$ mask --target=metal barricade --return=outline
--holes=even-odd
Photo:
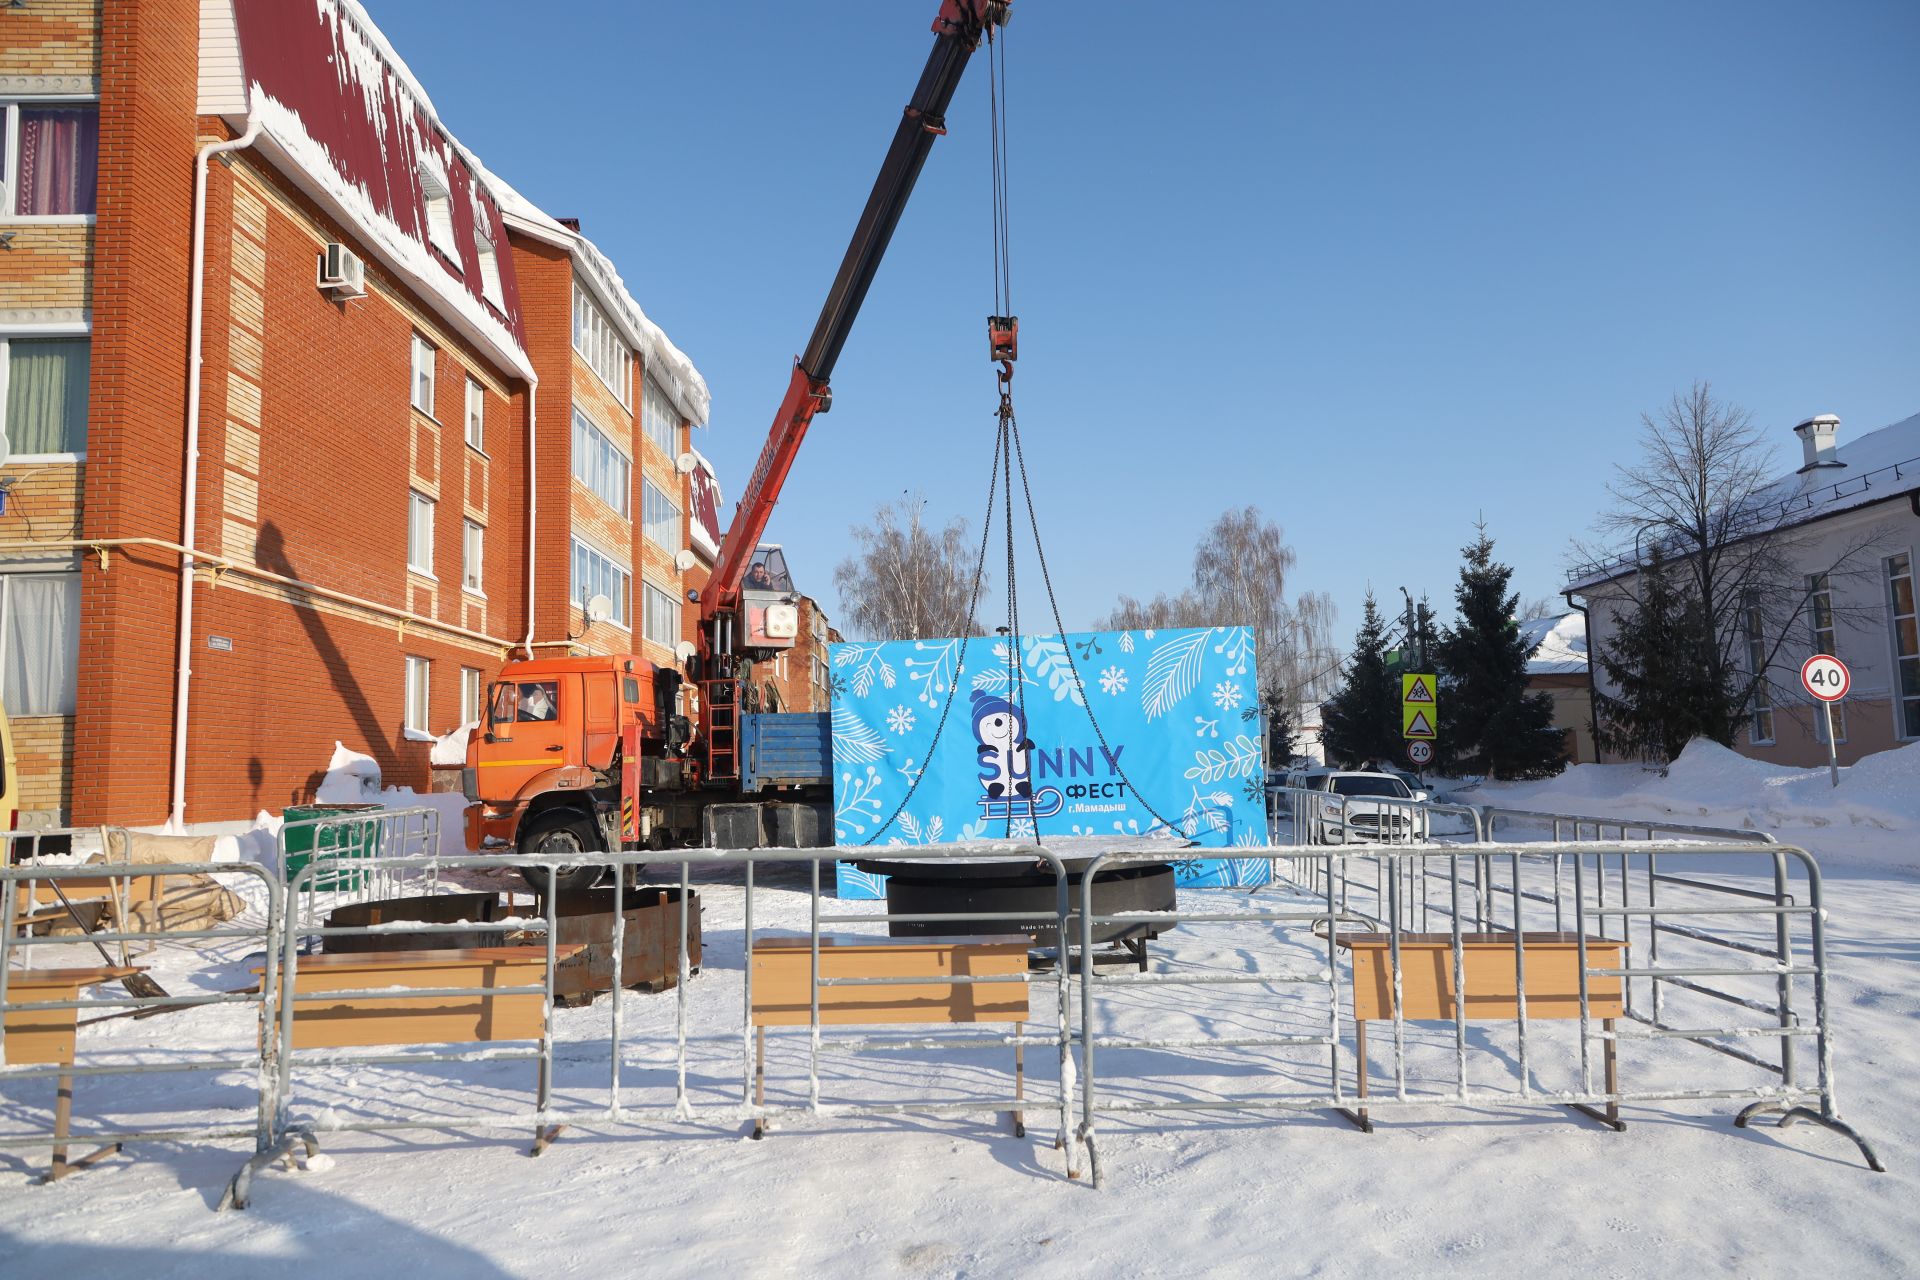
[[[0,1083],[51,1078],[56,1081],[55,1105],[48,1126],[0,1132],[0,1147],[51,1146],[55,1152],[49,1181],[137,1141],[202,1142],[251,1137],[256,1152],[270,1145],[273,1121],[271,1005],[284,905],[282,889],[268,869],[245,863],[170,863],[131,865],[125,861],[55,865],[14,862],[0,869]],[[222,1119],[149,1125],[123,1121],[112,1127],[70,1128],[74,1080],[198,1072],[239,1072],[257,1097],[249,1120]],[[94,994],[82,999],[80,988],[120,981],[145,971],[125,963],[129,944],[191,944],[196,951],[262,952],[268,980],[255,989],[221,990],[228,982],[215,979],[212,989],[189,995]],[[75,1030],[98,1020],[236,1005],[254,1013],[243,1034],[228,1043],[182,1049],[177,1029],[162,1045],[128,1045],[126,1035],[115,1036],[110,1050],[92,1044]],[[168,928],[156,910],[142,926],[137,906],[163,899],[166,879],[185,875],[259,881],[257,892],[241,893],[243,912],[222,928]],[[73,907],[100,888],[106,880],[114,909],[99,921],[87,922]],[[59,836],[85,842],[102,829],[88,828],[12,836],[8,851]],[[75,1162],[65,1158],[68,1143],[99,1144],[100,1150]],[[79,933],[33,932],[63,916],[71,918]],[[124,829],[106,828],[106,849],[131,847]],[[59,979],[61,998],[21,998],[30,989],[45,990]],[[124,1085],[114,1101],[122,1113],[133,1105]],[[171,1099],[153,1108],[177,1116],[181,1103]],[[35,964],[50,951],[66,965]],[[10,1035],[22,1048],[14,1057],[7,1052]],[[80,1011],[101,1015],[81,1021]]]
[[[420,1000],[473,994],[471,989],[385,988],[303,993],[298,990],[304,939],[378,934],[394,925],[330,927],[290,912],[281,945],[274,1139],[233,1181],[227,1202],[245,1208],[255,1172],[301,1145],[316,1152],[321,1133],[522,1128],[534,1130],[536,1155],[565,1128],[663,1123],[712,1125],[751,1122],[757,1132],[771,1122],[795,1117],[1022,1112],[1024,1096],[960,1101],[911,1098],[859,1103],[828,1101],[822,1097],[822,1056],[958,1048],[1055,1048],[1060,1068],[1057,1147],[1065,1151],[1070,1175],[1077,1174],[1071,1141],[1070,966],[1063,951],[1053,973],[1057,1025],[1051,1034],[828,1038],[821,1033],[820,993],[833,988],[900,981],[821,975],[822,926],[857,924],[883,927],[894,921],[997,921],[1069,939],[1067,873],[1059,857],[1035,846],[1011,847],[1005,843],[887,849],[890,861],[936,861],[985,855],[1031,857],[1054,875],[1055,909],[1050,912],[891,913],[822,911],[820,864],[874,853],[870,849],[789,849],[637,851],[561,858],[514,857],[514,865],[532,869],[599,864],[613,881],[612,982],[606,1022],[590,1041],[567,1041],[567,1061],[579,1063],[584,1045],[602,1044],[608,1071],[597,1105],[566,1107],[554,1100],[556,906],[548,896],[534,915],[495,922],[404,926],[408,932],[479,931],[540,936],[546,947],[545,979],[541,986],[488,988],[488,996],[538,996],[542,1033],[533,1047],[440,1050],[422,1046],[373,1053],[295,1050],[296,1011],[308,1001]],[[756,871],[769,863],[808,866],[810,989],[806,1101],[799,1105],[769,1105],[758,1093],[753,1016]],[[738,1101],[698,1104],[689,1085],[689,893],[696,870],[715,875],[738,871],[742,878],[743,975],[739,1034]],[[623,1075],[633,1043],[625,1024],[624,937],[629,876],[645,867],[679,866],[679,968],[672,1033],[673,1081],[670,1103],[649,1106],[630,1103]],[[293,1114],[298,1075],[307,1068],[437,1067],[516,1060],[538,1062],[532,1109],[463,1105],[369,1119],[327,1116],[323,1126]],[[430,860],[437,875],[503,866],[500,857],[392,858],[380,853],[372,862],[395,882],[422,881]],[[297,874],[288,893],[304,900],[313,879],[333,872],[338,855],[323,855]],[[1033,982],[1030,972],[1017,975],[943,976],[940,983]]]
[[[1619,1129],[1621,1105],[1677,1101],[1740,1101],[1736,1125],[1773,1112],[1785,1123],[1811,1119],[1850,1138],[1876,1172],[1883,1168],[1874,1150],[1837,1113],[1829,1032],[1824,910],[1817,863],[1806,851],[1767,842],[1600,842],[1574,844],[1240,849],[1235,856],[1326,861],[1317,889],[1291,909],[1251,912],[1182,908],[1167,916],[1177,925],[1252,922],[1312,929],[1320,969],[1206,968],[1114,977],[1081,965],[1080,1071],[1082,1140],[1099,1183],[1098,1117],[1145,1113],[1330,1110],[1370,1130],[1369,1111],[1428,1106],[1565,1105]],[[1211,986],[1306,987],[1325,992],[1324,1029],[1294,1036],[1116,1037],[1102,1030],[1095,1003],[1119,991],[1170,984],[1185,990]],[[1102,1096],[1099,1050],[1202,1053],[1243,1048],[1306,1050],[1305,1056],[1267,1064],[1261,1078],[1294,1087],[1262,1096],[1177,1096],[1166,1086],[1132,1098]],[[1368,1089],[1359,986],[1353,985],[1355,1091],[1345,1087],[1341,951],[1365,947],[1391,983],[1377,1018],[1392,1021],[1391,1091],[1382,1096]],[[1437,992],[1434,1011],[1450,1010],[1452,1065],[1424,1088],[1410,1082],[1409,974]],[[1470,1002],[1511,1011],[1517,1054],[1469,1051]],[[1704,1058],[1675,1054],[1690,1045],[1711,1048],[1764,1074],[1761,1083],[1698,1077]],[[1640,1041],[1659,1071],[1680,1076],[1628,1087],[1615,1070],[1618,1047]],[[1577,1054],[1543,1061],[1533,1044],[1550,1016],[1578,1022]],[[1132,852],[1101,855],[1084,873],[1081,929],[1128,917],[1094,915],[1089,890],[1100,870],[1154,857]],[[1804,900],[1703,876],[1761,873],[1763,885],[1792,868],[1802,875]],[[1555,929],[1542,935],[1536,902],[1558,859],[1570,865],[1569,887],[1554,897]],[[1492,908],[1478,901],[1495,866],[1511,888],[1496,931],[1478,931]],[[1512,959],[1495,983],[1483,966],[1480,993],[1468,990],[1468,952]],[[1656,859],[1703,861],[1708,871],[1681,876],[1655,871]],[[1804,1037],[1817,1042],[1812,1079],[1791,1046]],[[1441,1045],[1422,1035],[1420,1068],[1430,1074]],[[1727,1005],[1746,1014],[1716,1023],[1699,1010]],[[1744,1048],[1771,1039],[1782,1047],[1777,1061]],[[1811,987],[1811,1022],[1795,1004],[1795,987]],[[1372,884],[1381,892],[1370,912],[1352,899]],[[1537,1081],[1543,1065],[1572,1075],[1551,1086]],[[1659,888],[1634,902],[1625,885],[1630,879]],[[1550,977],[1529,979],[1528,946]],[[1592,985],[1602,984],[1606,1017],[1594,1015]],[[1436,915],[1446,923],[1439,934],[1415,930]],[[1488,1068],[1501,1072],[1506,1087],[1487,1086]],[[1596,1048],[1605,1059],[1605,1079],[1595,1081]],[[1588,951],[1620,959],[1594,964]],[[1444,866],[1437,878],[1412,872]],[[1140,1086],[1116,1075],[1103,1083]]]
[[[288,873],[290,855],[327,860],[322,872],[303,880],[300,893],[290,896],[289,916],[311,926],[320,910],[412,892],[435,892],[439,870],[440,812],[430,806],[394,809],[369,809],[283,823],[275,836],[277,866],[290,889],[295,877]],[[289,842],[297,837],[304,849],[290,851]]]

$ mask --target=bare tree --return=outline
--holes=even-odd
[[[1809,564],[1811,541],[1792,524],[1799,492],[1776,481],[1771,449],[1745,410],[1715,398],[1708,383],[1699,382],[1673,398],[1657,415],[1642,415],[1641,459],[1632,467],[1620,467],[1608,488],[1615,505],[1601,516],[1596,527],[1616,545],[1632,544],[1631,560],[1617,553],[1604,559],[1634,571],[1656,552],[1673,569],[1683,595],[1697,609],[1702,637],[1697,662],[1708,685],[1731,691],[1725,740],[1758,693],[1771,687],[1766,671],[1810,607],[1812,576],[1835,581],[1870,570],[1863,553],[1875,540],[1873,530],[1856,536]],[[1636,573],[1615,586],[1628,610],[1638,611],[1646,575]],[[1601,559],[1576,543],[1582,559]]]
[[[1523,621],[1563,615],[1567,611],[1565,602],[1558,597],[1540,596],[1520,597],[1514,613],[1515,619]]]
[[[1298,559],[1279,528],[1252,505],[1223,513],[1195,548],[1193,584],[1172,597],[1163,593],[1146,602],[1122,595],[1114,611],[1095,626],[1113,630],[1199,626],[1247,625],[1254,629],[1259,686],[1263,699],[1283,701],[1297,711],[1328,697],[1338,676],[1339,654],[1331,636],[1336,613],[1330,597],[1323,593],[1305,593],[1290,601],[1286,595],[1287,578]]]
[[[850,529],[860,549],[835,569],[834,580],[850,635],[867,640],[918,639],[983,634],[982,630],[970,617],[979,552],[977,543],[969,542],[966,519],[958,517],[937,531],[923,524],[924,498],[914,495],[877,508],[871,525]]]

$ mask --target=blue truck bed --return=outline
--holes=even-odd
[[[749,714],[742,717],[740,751],[741,768],[740,785],[742,792],[752,793],[775,787],[829,786],[832,780],[830,713],[771,713]]]

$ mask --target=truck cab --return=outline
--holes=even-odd
[[[663,847],[676,835],[698,830],[698,810],[687,797],[693,766],[683,753],[691,731],[676,707],[680,676],[634,655],[540,659],[507,664],[489,689],[484,719],[470,734],[463,783],[468,801],[467,848],[554,857],[623,848]]]

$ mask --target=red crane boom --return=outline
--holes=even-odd
[[[731,743],[734,716],[739,706],[737,657],[749,648],[742,587],[751,561],[814,416],[831,408],[831,374],[936,137],[946,133],[945,114],[969,61],[984,36],[1008,21],[1010,5],[1002,0],[944,0],[932,27],[936,41],[891,143],[805,351],[796,359],[788,388],[722,544],[718,562],[699,600],[701,614],[702,736],[709,748],[709,777],[732,776]]]

